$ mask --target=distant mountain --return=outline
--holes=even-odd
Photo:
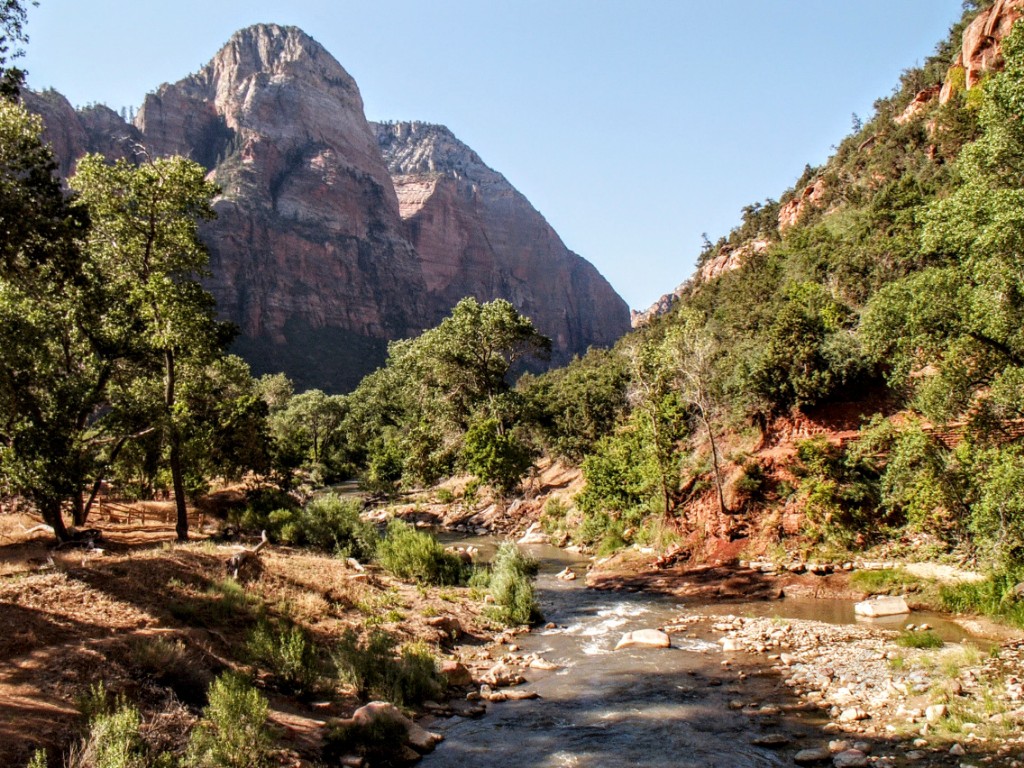
[[[591,345],[608,346],[629,329],[629,308],[591,265],[567,249],[541,215],[501,176],[443,127],[412,123],[372,126],[366,121],[357,84],[324,48],[297,28],[261,24],[239,31],[201,71],[148,95],[132,126],[104,107],[75,111],[58,93],[28,94],[27,105],[43,116],[63,173],[71,172],[75,159],[90,150],[116,157],[181,154],[204,164],[224,192],[215,205],[219,218],[204,228],[213,275],[208,283],[223,317],[237,323],[243,332],[235,347],[259,373],[282,370],[302,386],[345,392],[383,362],[387,341],[413,335],[438,323],[463,296],[508,299],[554,341],[553,363],[565,362]]]

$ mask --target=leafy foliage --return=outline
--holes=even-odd
[[[191,768],[258,768],[269,765],[270,739],[266,726],[269,703],[246,679],[234,673],[226,673],[215,679],[208,692],[209,703],[203,710],[202,717],[190,735],[186,764]]]
[[[362,640],[354,630],[348,630],[335,647],[334,662],[340,678],[354,687],[362,700],[372,697],[383,699],[399,705],[411,706],[436,696],[443,690],[443,684],[437,670],[436,661],[425,646],[416,643],[410,644],[397,651],[398,641],[394,636],[381,630],[375,630]]]
[[[398,520],[392,520],[389,524],[385,535],[378,546],[377,557],[382,566],[399,578],[434,585],[458,585],[464,583],[468,577],[469,566],[456,555],[446,551],[443,545],[430,533],[418,530],[410,525]]]
[[[532,623],[540,618],[539,606],[535,598],[532,577],[537,573],[537,563],[523,554],[514,542],[505,541],[499,547],[491,564],[491,571],[489,581],[489,591],[494,598],[496,607],[492,614],[496,619],[508,625],[519,625]]]

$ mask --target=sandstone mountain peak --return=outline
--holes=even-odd
[[[91,117],[73,110],[59,94],[36,100],[65,172],[82,153],[97,150],[124,157],[118,137],[127,137],[128,148],[143,144],[151,156],[184,155],[204,165],[223,191],[215,206],[219,218],[204,229],[212,274],[207,284],[217,300],[219,312],[242,329],[235,348],[258,373],[284,370],[302,387],[346,391],[383,362],[388,341],[413,335],[439,322],[464,297],[508,299],[554,341],[553,361],[564,362],[591,345],[609,345],[629,329],[628,307],[593,267],[568,249],[544,219],[515,188],[445,127],[423,123],[369,124],[357,83],[319,43],[297,28],[262,23],[236,32],[201,71],[149,93],[132,127],[108,113]]]
[[[386,164],[393,175],[442,173],[447,174],[460,173],[480,180],[502,176],[485,165],[479,155],[457,138],[446,126],[416,121],[402,122],[375,123],[378,142]]]

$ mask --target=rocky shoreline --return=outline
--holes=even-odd
[[[829,718],[821,732],[834,738],[816,747],[802,749],[793,756],[797,763],[833,762],[836,766],[969,765],[1024,765],[1024,687],[1024,643],[1017,639],[984,649],[970,643],[918,648],[899,639],[925,635],[928,629],[902,632],[870,626],[838,626],[815,621],[693,615],[681,618],[680,628],[709,622],[721,645],[726,669],[740,656],[772,668],[791,692]],[[731,705],[741,709],[747,705],[739,699]]]

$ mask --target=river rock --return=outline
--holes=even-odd
[[[374,701],[356,710],[351,718],[340,720],[341,724],[364,726],[369,726],[381,720],[388,720],[399,723],[406,729],[406,744],[421,755],[431,752],[444,738],[442,735],[428,731],[415,723],[391,703],[380,701]]]
[[[856,749],[848,749],[833,756],[833,765],[837,768],[861,768],[867,765],[868,761],[867,755]]]
[[[856,603],[854,609],[856,615],[871,618],[876,618],[910,613],[910,610],[904,598],[896,596],[877,596],[870,599]]]
[[[482,675],[479,679],[485,684],[497,687],[514,686],[524,682],[524,678],[515,669],[503,662],[499,662]]]
[[[812,765],[829,761],[832,757],[830,750],[826,747],[817,747],[798,751],[794,757],[794,762],[799,765]]]
[[[654,629],[643,629],[625,633],[615,647],[615,650],[631,647],[654,648],[667,648],[671,646],[671,640],[668,634],[660,630]]]
[[[470,671],[460,662],[449,660],[443,660],[439,666],[439,672],[445,679],[448,685],[455,687],[467,685],[471,685],[473,681]]]
[[[571,568],[567,567],[565,569],[557,574],[556,577],[557,578],[564,581],[571,581],[577,578],[576,574]]]
[[[517,542],[519,544],[550,544],[550,537],[543,531],[539,522],[533,522],[527,529]]]
[[[559,665],[542,658],[537,658],[530,661],[529,668],[547,671],[551,671],[559,669]]]
[[[464,633],[461,625],[457,618],[449,616],[434,616],[426,620],[427,625],[439,630],[444,634],[454,639],[456,639]]]
[[[869,715],[863,709],[852,707],[844,710],[839,714],[838,719],[839,722],[846,723],[868,719]]]
[[[773,748],[778,748],[786,745],[791,742],[791,738],[787,735],[783,733],[767,733],[754,737],[751,741],[752,745]]]

